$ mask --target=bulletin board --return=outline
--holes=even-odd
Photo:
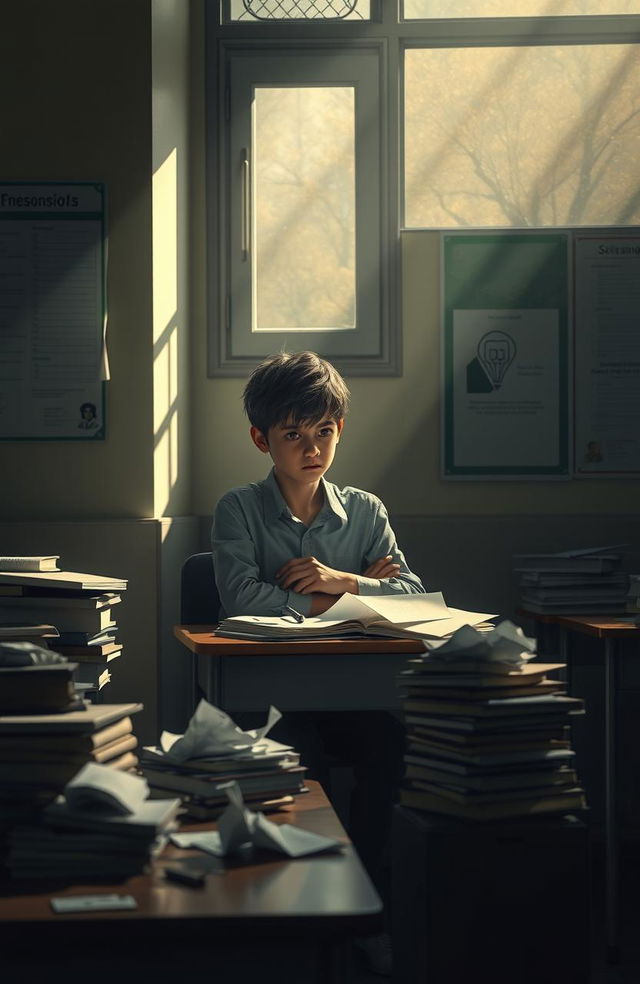
[[[109,372],[106,345],[106,264],[105,187],[102,183],[26,182],[0,182],[0,440],[100,440],[106,437],[105,398]]]

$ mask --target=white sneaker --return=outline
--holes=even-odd
[[[387,932],[374,936],[355,938],[354,943],[363,955],[369,969],[374,973],[388,977],[392,976],[392,949],[390,936]]]

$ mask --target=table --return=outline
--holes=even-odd
[[[44,887],[28,882],[0,883],[0,942],[4,975],[11,983],[63,978],[68,984],[148,980],[159,982],[199,978],[239,984],[248,980],[282,984],[283,977],[298,981],[341,982],[347,941],[354,935],[382,931],[382,903],[318,782],[308,781],[309,793],[298,797],[293,805],[269,817],[277,823],[286,822],[345,842],[343,852],[290,860],[263,850],[248,864],[224,858],[219,872],[208,875],[205,888],[193,889],[163,879],[163,867],[169,860],[197,853],[168,845],[147,874],[135,876],[122,883]],[[138,910],[62,915],[52,914],[50,897],[102,893],[132,894],[138,903]],[[186,824],[182,829],[211,829],[215,824]]]
[[[425,652],[424,643],[418,639],[389,639],[369,637],[342,639],[311,639],[275,642],[250,641],[214,636],[214,625],[178,625],[173,628],[176,638],[194,654],[194,667],[199,663],[207,699],[229,711],[263,711],[272,703],[282,711],[375,709],[399,711],[401,707],[396,679],[408,658]],[[198,675],[196,667],[194,673],[194,689],[197,684]]]
[[[537,614],[522,608],[521,614],[545,625],[554,624],[560,628],[560,657],[569,667],[568,634],[573,632],[598,638],[603,641],[605,685],[605,910],[608,959],[613,962],[618,958],[618,844],[615,802],[615,759],[617,672],[617,645],[620,640],[634,638],[640,641],[640,627],[610,615],[563,615]]]

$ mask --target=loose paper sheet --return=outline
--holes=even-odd
[[[259,812],[255,813],[245,807],[241,791],[237,783],[232,781],[225,789],[230,803],[217,822],[218,830],[192,833],[172,833],[170,840],[178,847],[199,849],[217,856],[225,856],[248,844],[278,852],[294,858],[331,850],[338,850],[343,846],[341,842],[288,824],[275,824]]]

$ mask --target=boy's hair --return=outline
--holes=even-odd
[[[244,409],[252,425],[267,436],[270,428],[289,421],[296,426],[306,422],[314,423],[326,418],[341,419],[347,412],[349,400],[349,391],[343,379],[332,365],[310,350],[292,354],[280,353],[266,359],[252,371],[243,393]]]

